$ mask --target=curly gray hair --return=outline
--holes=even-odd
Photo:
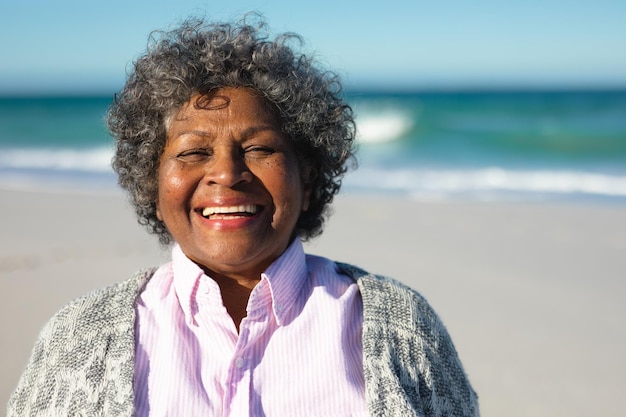
[[[290,45],[291,40],[301,41],[296,34],[283,34],[271,40],[266,33],[266,25],[261,19],[253,25],[245,19],[236,23],[207,23],[198,19],[184,21],[177,29],[152,33],[146,53],[137,59],[122,91],[116,95],[108,113],[108,126],[117,143],[112,165],[121,187],[129,193],[140,224],[144,225],[165,244],[173,240],[166,227],[156,214],[158,183],[157,174],[160,157],[165,145],[167,119],[195,94],[207,94],[222,87],[249,87],[259,92],[278,110],[284,132],[293,139],[303,175],[308,174],[307,181],[312,187],[310,208],[299,217],[295,232],[305,240],[320,234],[329,206],[339,189],[349,161],[354,162],[354,144],[355,128],[352,111],[341,96],[341,85],[336,74],[319,69],[312,58],[295,52]]]

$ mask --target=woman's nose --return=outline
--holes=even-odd
[[[211,161],[208,165],[207,171],[205,177],[210,184],[217,184],[232,188],[234,186],[241,183],[248,183],[252,181],[253,176],[246,163],[242,154],[235,149],[231,150],[216,150]]]

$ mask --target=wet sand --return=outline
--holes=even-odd
[[[626,360],[622,352],[626,351],[626,207],[476,203],[423,203],[363,196],[340,196],[334,204],[335,212],[321,237],[305,245],[308,251],[395,277],[421,292],[433,305],[447,325],[475,389],[479,392],[482,416],[624,416],[621,398],[626,389]],[[126,278],[135,270],[164,262],[169,254],[135,222],[134,215],[121,194],[16,191],[0,189],[1,229],[0,250],[0,335],[0,404],[5,404],[17,381],[41,326],[58,309],[74,297]]]

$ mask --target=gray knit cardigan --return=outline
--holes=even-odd
[[[8,417],[23,416],[134,416],[133,386],[135,341],[135,301],[155,270],[138,271],[131,279],[74,301],[57,313],[42,330],[26,368],[8,404]],[[351,277],[358,283],[363,301],[363,356],[368,416],[479,416],[477,397],[465,374],[449,335],[434,311],[418,293],[391,279],[370,274],[350,265],[338,264],[341,272]]]

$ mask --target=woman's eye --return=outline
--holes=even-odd
[[[261,156],[270,155],[276,152],[274,148],[266,146],[252,146],[245,149],[245,153],[250,155],[257,156]]]
[[[178,153],[177,158],[182,160],[186,162],[191,162],[203,160],[210,156],[210,152],[205,149],[191,149]]]

